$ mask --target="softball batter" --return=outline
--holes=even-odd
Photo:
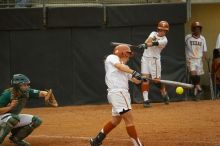
[[[116,47],[115,48],[113,54],[110,55],[106,58],[105,63],[105,69],[106,73],[105,80],[106,84],[108,87],[108,100],[109,102],[112,106],[112,119],[107,123],[105,125],[98,134],[95,138],[91,138],[90,141],[91,146],[100,146],[105,137],[109,134],[109,132],[117,126],[121,121],[122,120],[124,120],[126,127],[127,132],[132,141],[134,145],[135,146],[143,146],[140,141],[137,134],[134,124],[133,119],[131,108],[131,101],[129,91],[128,92],[129,87],[128,82],[129,80],[137,84],[139,84],[141,79],[141,75],[137,72],[131,69],[126,65],[125,65],[129,59],[132,55],[132,53],[130,49],[127,45],[120,45]]]
[[[168,42],[166,35],[169,30],[169,25],[167,21],[161,21],[158,23],[157,30],[158,31],[153,31],[146,40],[144,44],[140,45],[140,48],[145,50],[144,51],[141,62],[141,71],[142,75],[148,78],[159,79],[161,78],[161,54],[160,56],[161,51],[165,48]],[[149,81],[145,81],[143,82],[142,83],[141,90],[142,90],[144,101],[144,107],[150,107],[149,96],[148,98],[149,86]],[[160,89],[161,94],[164,99],[165,104],[169,104],[169,97],[166,90],[165,85],[163,85],[159,83],[155,83]]]

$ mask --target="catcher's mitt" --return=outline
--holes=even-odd
[[[58,104],[52,91],[52,89],[47,90],[48,93],[47,94],[45,97],[45,103],[47,106],[58,107]]]

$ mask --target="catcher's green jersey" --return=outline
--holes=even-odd
[[[18,102],[17,106],[7,113],[19,114],[26,104],[27,100],[30,98],[38,98],[39,96],[40,91],[38,90],[32,89],[30,88],[27,92],[26,94],[23,94],[16,97],[16,98],[18,101]],[[8,89],[6,89],[0,96],[0,108],[3,107],[4,107],[8,106],[9,102],[10,104],[13,97],[13,89],[11,88]]]

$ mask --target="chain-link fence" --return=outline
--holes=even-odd
[[[187,0],[0,0],[0,8],[19,7],[35,7],[54,6],[93,6],[99,6],[117,4],[117,5],[132,4],[139,4],[158,3],[173,3],[184,2]]]

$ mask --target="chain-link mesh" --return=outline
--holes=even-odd
[[[14,7],[34,7],[53,6],[100,6],[112,4],[119,4],[117,5],[124,4],[138,4],[157,3],[171,3],[184,2],[187,0],[0,0],[0,6],[1,8]]]

